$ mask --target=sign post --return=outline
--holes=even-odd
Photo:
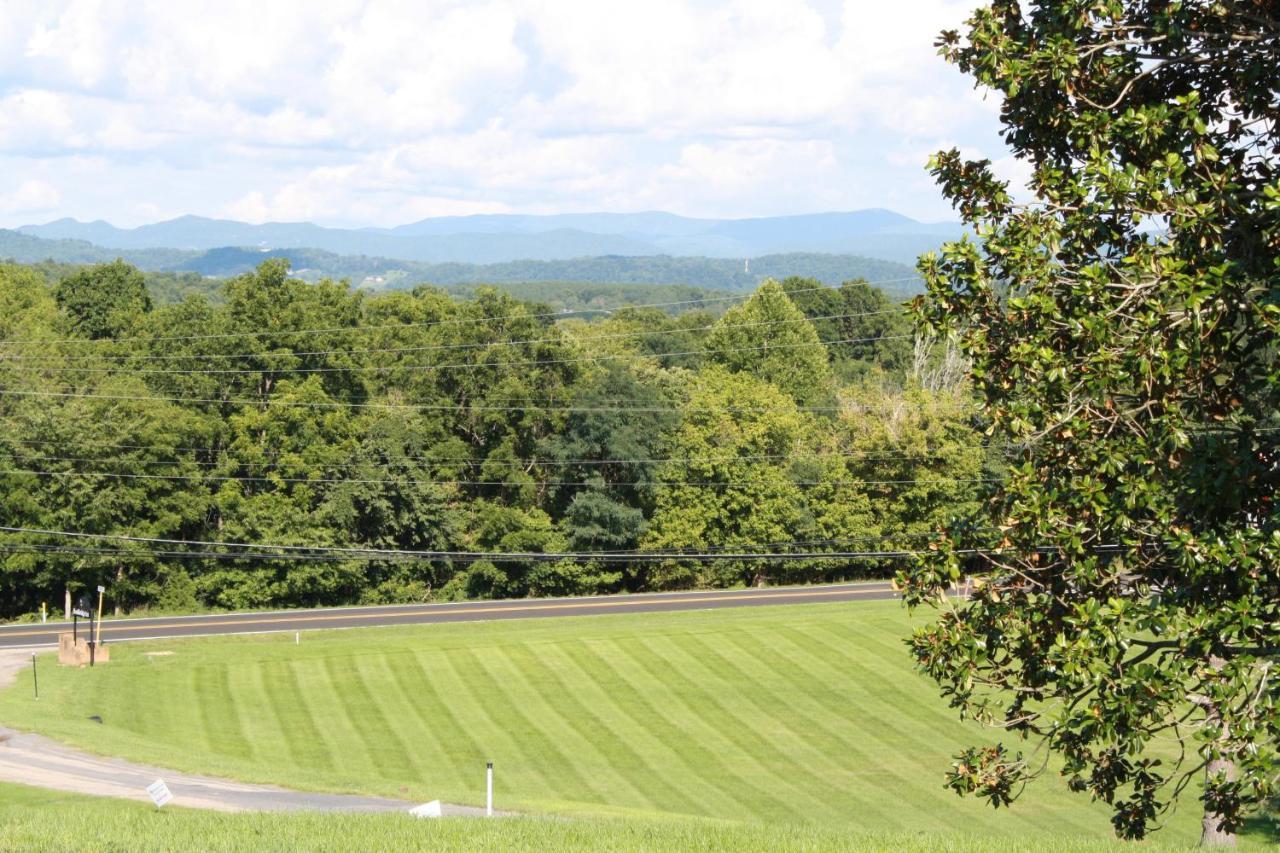
[[[97,623],[98,627],[95,633],[94,638],[95,643],[100,641],[100,624],[102,616],[105,587],[99,584],[97,587],[98,596],[97,617]]]
[[[73,611],[73,616],[88,619],[89,623],[89,635],[88,639],[89,657],[89,663],[92,668],[95,661],[95,642],[96,638],[94,630],[93,609],[91,600],[88,595],[81,595],[77,601],[76,607]],[[75,625],[73,621],[73,641],[75,638]]]

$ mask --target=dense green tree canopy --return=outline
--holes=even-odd
[[[921,313],[929,327],[960,340],[995,440],[1026,448],[988,504],[985,524],[954,529],[935,555],[904,577],[910,601],[923,603],[968,570],[980,575],[974,597],[916,635],[913,653],[959,710],[1047,747],[1064,761],[1067,784],[1112,804],[1117,833],[1140,838],[1179,793],[1203,791],[1206,841],[1222,840],[1275,789],[1280,738],[1280,518],[1276,513],[1280,298],[1280,25],[1275,4],[1258,2],[1001,2],[977,10],[964,33],[944,33],[942,54],[1001,96],[1006,141],[1033,170],[1034,204],[1021,204],[985,161],[966,161],[956,150],[937,155],[932,171],[978,236],[921,261],[930,289]],[[949,775],[952,787],[1006,804],[1040,764],[994,744],[962,755]]]
[[[66,313],[74,329],[90,339],[98,339],[118,335],[133,323],[137,315],[150,310],[151,304],[144,277],[136,268],[119,260],[77,272],[60,281],[55,291],[58,304]]]
[[[735,372],[747,372],[776,386],[802,405],[818,405],[828,401],[834,389],[832,373],[827,353],[813,326],[787,296],[782,286],[776,281],[768,280],[744,303],[729,310],[713,327],[706,344],[712,362]]]
[[[910,371],[877,347],[853,353],[865,369],[838,375],[831,363],[853,357],[822,344],[811,322],[773,282],[732,310],[667,312],[662,306],[624,308],[602,316],[567,316],[495,288],[473,288],[463,301],[436,287],[370,295],[336,281],[300,282],[279,259],[183,301],[119,315],[120,327],[92,340],[55,296],[59,282],[80,269],[0,267],[0,455],[0,526],[174,540],[167,544],[6,533],[0,536],[0,616],[19,615],[62,600],[67,590],[108,582],[110,602],[133,608],[251,607],[637,591],[676,586],[838,579],[888,571],[883,561],[820,558],[725,562],[629,560],[626,552],[648,548],[789,550],[794,542],[820,554],[939,524],[953,493],[930,484],[875,482],[938,476],[925,466],[895,467],[892,460],[922,443],[957,441],[950,410],[929,416],[923,435],[876,432],[882,405],[920,406]],[[812,314],[870,314],[868,322],[902,312],[873,289],[849,284],[829,308],[813,290]],[[967,472],[967,456],[955,452],[938,464]],[[214,558],[201,542],[234,543]],[[874,377],[867,388],[848,381],[852,375]]]

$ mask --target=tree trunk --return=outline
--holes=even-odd
[[[1211,812],[1206,809],[1202,822],[1201,846],[1227,846],[1234,847],[1236,843],[1236,835],[1220,828],[1221,816],[1215,812]],[[1228,779],[1233,779],[1235,775],[1235,763],[1227,759],[1215,757],[1208,764],[1206,769],[1207,779],[1221,773],[1226,775]]]
[[[1202,820],[1202,829],[1201,846],[1227,846],[1234,847],[1236,843],[1235,833],[1224,830],[1221,826],[1222,814],[1215,812],[1210,812],[1207,807]],[[1233,761],[1214,752],[1206,767],[1206,780],[1221,774],[1229,780],[1235,780],[1235,766]],[[1221,724],[1221,716],[1217,705],[1211,702],[1206,704],[1206,721],[1213,724]],[[1224,659],[1215,655],[1209,655],[1209,666],[1215,670],[1223,669],[1226,663]],[[1223,736],[1227,734],[1224,729]]]
[[[121,615],[121,608],[119,595],[113,595],[114,603],[114,607],[113,611],[115,616],[118,617]],[[117,589],[123,580],[123,565],[118,563],[116,575],[116,583]]]
[[[71,592],[69,585],[64,587],[65,591],[64,606],[64,620],[70,621],[72,617],[71,611],[72,609],[72,599]]]

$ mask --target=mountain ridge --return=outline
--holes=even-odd
[[[108,249],[151,249],[208,250],[232,246],[265,249],[316,249],[343,255],[361,255],[430,263],[500,263],[514,261],[549,261],[602,256],[696,256],[743,259],[785,253],[855,254],[904,264],[963,232],[958,222],[923,223],[882,207],[861,210],[733,219],[685,217],[662,211],[629,213],[487,214],[428,218],[389,228],[335,228],[307,222],[270,222],[258,224],[188,215],[132,228],[119,228],[100,219],[88,223],[69,218],[14,229],[22,235],[59,240],[83,240]]]
[[[289,260],[295,276],[312,281],[325,277],[350,280],[358,288],[377,290],[410,288],[424,282],[438,285],[543,283],[549,282],[604,285],[675,285],[734,290],[750,289],[766,277],[808,276],[832,285],[858,277],[885,284],[884,290],[901,299],[921,291],[920,280],[911,267],[894,261],[844,254],[814,253],[780,253],[757,257],[747,264],[732,258],[609,255],[556,260],[522,260],[483,264],[455,262],[429,263],[359,255],[342,255],[312,248],[268,250],[227,246],[202,251],[158,248],[136,249],[104,248],[80,239],[47,239],[0,228],[0,257],[26,263],[53,262],[80,264],[100,263],[120,257],[148,272],[193,273],[206,278],[223,278],[249,271],[268,258],[279,257]]]

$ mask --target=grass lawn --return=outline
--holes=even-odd
[[[1022,853],[1028,846],[1019,840],[986,838],[972,833],[876,833],[827,827],[675,820],[601,818],[570,820],[548,818],[416,820],[403,815],[229,814],[166,807],[162,812],[138,803],[78,796],[0,784],[0,850],[196,850],[231,851],[310,850],[335,851],[399,851],[421,849],[456,851],[495,849],[610,851],[700,850],[709,853],[767,850],[783,853],[820,853],[824,851],[887,851],[907,853]],[[1062,839],[1036,842],[1035,849],[1055,853],[1117,853],[1129,849],[1117,842]],[[1141,850],[1156,853],[1180,849],[1168,843],[1144,844]]]
[[[735,832],[776,832],[754,824],[802,824],[816,841],[887,833],[896,838],[1006,839],[1009,844],[1110,838],[1107,810],[1065,790],[1059,778],[1043,777],[1012,809],[998,811],[943,790],[942,774],[957,747],[993,736],[956,720],[923,677],[913,671],[901,641],[910,628],[899,603],[853,603],[304,633],[300,646],[288,635],[116,644],[109,665],[89,670],[56,668],[51,654],[42,658],[41,699],[32,701],[29,671],[0,696],[0,721],[96,750],[191,771],[298,787],[480,804],[486,759],[495,761],[497,806],[537,813],[614,818],[641,834],[668,824],[672,845],[691,827],[716,827],[728,848]],[[197,832],[201,822],[273,820],[359,834],[362,820],[397,828],[397,818],[276,818],[187,814],[168,825],[176,832]],[[590,822],[520,820],[486,833],[551,833],[558,841],[594,846]],[[1199,803],[1192,801],[1157,836],[1166,844],[1196,841]]]
[[[601,818],[569,820],[549,818],[416,820],[403,815],[228,814],[167,807],[163,812],[135,802],[93,798],[0,784],[0,850],[160,850],[267,851],[275,850],[368,851],[441,850],[447,851],[500,850],[662,851],[697,850],[711,853],[768,850],[783,853],[820,853],[824,851],[887,851],[906,853],[1022,853],[1029,845],[1017,839],[994,839],[971,833],[868,832],[831,827],[713,822],[709,821]],[[1133,849],[1118,842],[1058,839],[1035,841],[1035,849],[1049,853],[1116,853]],[[1164,841],[1141,846],[1146,853],[1160,853],[1182,849]]]

